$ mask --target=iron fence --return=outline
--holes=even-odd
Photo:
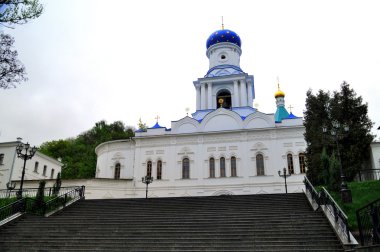
[[[84,198],[85,192],[85,186],[80,186],[76,187],[71,187],[71,190],[46,202],[42,201],[38,201],[32,198],[23,198],[0,208],[0,222],[18,213],[23,213],[27,212],[39,215],[44,215],[48,214],[57,210],[61,207],[64,207],[69,204],[79,199]]]
[[[380,198],[376,200],[357,210],[356,213],[359,231],[361,245],[363,246],[380,244],[380,225],[379,221],[380,217]]]
[[[379,180],[380,180],[380,169],[362,169],[364,170],[359,170],[357,175],[356,176],[356,180],[361,181]]]
[[[10,190],[6,189],[2,189],[1,191],[0,189],[0,198],[8,198],[17,197],[17,192],[20,190],[16,189]],[[23,197],[29,197],[31,198],[36,197],[38,190],[38,188],[24,188],[23,191]],[[55,196],[60,196],[65,194],[70,191],[71,191],[77,187],[61,187],[58,194]],[[44,190],[44,196],[53,196],[54,188],[52,187],[46,187]]]

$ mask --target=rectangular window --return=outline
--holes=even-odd
[[[35,164],[34,168],[34,172],[38,173],[38,168],[39,162],[36,161]]]
[[[288,173],[290,174],[294,174],[294,171],[293,158],[292,154],[288,154],[287,157],[288,169]]]
[[[211,178],[215,178],[215,162],[214,158],[210,158],[209,163],[209,177]]]
[[[231,157],[231,177],[235,177],[237,176],[236,165],[236,159],[235,157]]]
[[[4,154],[0,154],[0,165],[2,165],[4,161]]]
[[[184,158],[182,161],[182,178],[185,179],[189,179],[190,177],[190,163],[188,158]]]
[[[299,153],[299,161],[300,169],[300,173],[305,173],[306,171],[305,158],[305,154],[301,153],[300,155]]]
[[[50,178],[53,179],[54,177],[54,171],[55,173],[54,169],[51,170],[51,174]]]
[[[226,177],[225,163],[225,159],[226,158],[222,157],[220,159],[220,177]]]
[[[159,181],[162,177],[162,162],[160,159],[157,163],[157,178]]]
[[[46,176],[47,166],[45,165],[44,164],[43,173],[43,174],[41,175]]]

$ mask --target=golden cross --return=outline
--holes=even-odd
[[[161,118],[157,115],[155,118],[157,123],[159,122],[157,121]]]
[[[224,30],[224,26],[223,17],[222,15],[222,30]]]
[[[290,114],[292,112],[292,108],[295,108],[290,105],[288,106],[290,107],[288,107],[290,111]]]

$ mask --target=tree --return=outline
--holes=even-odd
[[[58,196],[61,186],[61,174],[60,171],[57,175],[56,181],[53,187],[53,194],[54,196]]]
[[[123,122],[117,121],[111,124],[107,124],[107,122],[103,120],[96,123],[94,127],[89,130],[84,132],[75,138],[71,138],[64,140],[51,141],[43,143],[39,149],[43,153],[55,158],[61,157],[65,167],[62,170],[62,178],[66,179],[85,178],[94,178],[96,170],[96,159],[95,148],[101,143],[114,140],[127,139],[134,136],[134,130],[130,127],[126,127]]]
[[[13,50],[13,46],[14,40],[11,36],[6,34],[0,33],[0,88],[6,89],[9,88],[14,87],[21,82],[27,80],[26,75],[25,68],[23,64],[17,59],[18,54],[16,50]]]
[[[314,184],[321,184],[325,182],[324,174],[328,174],[326,166],[322,164],[321,155],[324,148],[324,139],[322,129],[322,125],[327,124],[328,120],[328,105],[330,98],[330,94],[320,90],[315,96],[310,89],[307,92],[306,105],[306,109],[304,113],[304,121],[305,131],[304,136],[307,143],[306,153],[306,157],[307,175],[310,181]]]
[[[0,23],[4,25],[23,24],[27,23],[29,20],[34,19],[38,17],[42,14],[43,10],[43,6],[39,2],[39,0],[0,0]]]
[[[6,89],[9,88],[14,87],[21,82],[27,80],[26,75],[25,67],[17,58],[17,51],[12,49],[14,41],[13,37],[9,35],[1,33],[0,42],[0,88]],[[12,29],[12,25],[21,24],[25,24],[30,20],[39,17],[43,11],[43,6],[39,2],[39,0],[0,0],[0,24]]]
[[[142,118],[139,118],[138,125],[138,131],[145,132],[147,131],[147,127],[146,123],[143,123],[141,119]]]
[[[322,174],[329,174],[329,176],[334,176],[334,174],[339,174],[339,161],[333,153],[337,153],[338,145],[341,158],[341,162],[347,181],[352,181],[358,171],[362,168],[369,158],[369,148],[374,136],[370,134],[373,123],[368,117],[368,108],[367,104],[363,104],[362,98],[356,94],[354,90],[350,88],[349,83],[343,82],[339,92],[334,90],[333,94],[320,90],[315,96],[310,89],[307,93],[306,104],[306,109],[304,113],[305,139],[307,143],[306,156],[307,167],[308,167],[307,175],[312,182],[317,185],[326,183],[326,180]],[[322,126],[326,126],[331,130],[331,122],[334,120],[349,127],[349,131],[337,138],[338,144],[329,136],[323,134]],[[330,159],[329,171],[325,171],[327,165],[323,165],[322,152],[324,148]]]

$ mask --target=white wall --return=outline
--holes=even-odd
[[[4,154],[4,159],[3,164],[0,165],[0,189],[6,189],[6,184],[10,181],[21,180],[24,160],[17,158],[16,151],[16,147],[19,142],[9,142],[7,143],[0,143],[0,154]],[[58,161],[43,154],[37,151],[33,157],[33,158],[26,161],[25,172],[24,180],[41,180],[50,179],[54,169],[53,178],[56,178],[57,174],[61,172],[61,168],[63,164]],[[35,168],[36,162],[38,162],[37,171]],[[21,185],[18,182],[16,189]],[[44,168],[46,165],[46,171],[44,175]]]

